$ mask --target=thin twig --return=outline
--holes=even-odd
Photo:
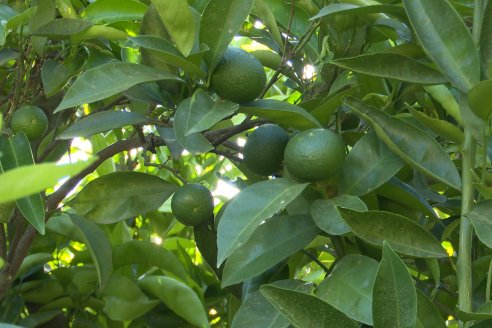
[[[331,272],[330,271],[330,269],[323,264],[316,256],[307,251],[303,249],[302,252],[303,253],[311,259],[317,264],[327,273]]]
[[[5,227],[4,223],[0,223],[0,258],[5,259],[7,254],[7,250],[6,235]]]

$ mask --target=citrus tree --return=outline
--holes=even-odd
[[[492,327],[492,187],[490,134],[492,55],[492,1],[483,0],[187,0],[0,0],[0,327],[341,327]]]

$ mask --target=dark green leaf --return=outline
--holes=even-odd
[[[157,209],[172,195],[177,187],[154,175],[137,172],[115,172],[100,177],[88,183],[69,204],[73,208],[81,215],[92,221],[105,224],[112,223],[152,211]]]
[[[195,38],[195,34],[197,33],[192,12],[186,0],[151,0],[151,2],[154,6],[167,30],[177,47],[184,56],[188,56],[190,54],[194,44]],[[206,42],[203,39],[202,42]]]
[[[468,28],[451,4],[446,0],[403,0],[404,6],[413,27],[421,44],[428,55],[436,64],[451,83],[460,90],[465,93],[480,80],[480,68],[479,57],[471,35]]]
[[[338,210],[337,206],[358,211],[367,211],[367,208],[364,202],[357,197],[348,195],[344,195],[342,194],[330,199],[317,199],[312,202],[310,209],[310,213],[318,227],[322,230],[332,235],[341,235],[350,232],[351,229],[344,220]]]
[[[379,266],[373,290],[373,319],[375,328],[397,327],[400,328],[415,328],[417,316],[417,298],[416,291],[413,280],[404,263],[391,248],[388,243],[384,242],[382,259]]]
[[[62,101],[58,106],[55,111],[56,112],[72,107],[78,106],[104,99],[123,91],[137,84],[150,81],[165,80],[172,80],[181,81],[179,78],[171,74],[146,66],[132,63],[115,62],[111,62],[90,69],[81,74],[77,80],[71,85]]]
[[[463,133],[460,128],[447,121],[429,117],[425,114],[423,112],[417,111],[411,107],[408,108],[413,117],[417,119],[421,124],[430,129],[435,133],[440,136],[444,138],[454,142],[460,144],[464,141],[464,137]]]
[[[377,137],[375,133],[369,132],[356,143],[346,158],[339,183],[339,192],[359,196],[367,194],[383,184],[393,176],[403,167],[404,163],[381,141]]]
[[[84,18],[97,24],[105,24],[122,21],[130,21],[142,19],[148,7],[139,1],[129,0],[99,0],[87,6],[83,14]]]
[[[290,180],[281,178],[256,183],[242,190],[227,206],[222,216],[218,226],[218,255],[217,264],[219,265],[237,249],[247,241],[262,221],[272,216],[280,210],[284,208],[306,188],[308,184],[299,184]]]
[[[389,212],[377,211],[358,212],[347,209],[340,208],[340,212],[355,234],[366,241],[375,245],[382,246],[384,241],[387,241],[396,251],[406,255],[418,257],[447,257],[447,254],[439,242],[428,230],[411,220],[400,215]]]
[[[38,3],[36,11],[33,17],[30,19],[29,26],[30,31],[35,31],[41,26],[48,23],[53,20],[56,16],[56,7],[55,0],[46,0]],[[41,37],[31,36],[31,42],[33,49],[39,56],[43,56],[45,51],[44,47],[46,42],[46,37]]]
[[[345,58],[332,61],[330,62],[337,66],[361,73],[384,78],[389,78],[407,82],[422,84],[441,84],[447,81],[443,75],[437,71],[411,58],[394,53],[372,53],[350,58]]]
[[[445,328],[446,325],[439,311],[432,301],[421,291],[418,289],[416,289],[417,293],[417,321],[420,322],[421,326],[425,328],[426,327],[439,328]]]
[[[310,217],[305,215],[294,215],[292,216],[285,216],[275,217],[258,227],[247,241],[230,255],[225,265],[221,282],[223,287],[242,282],[247,279],[258,275],[279,262],[302,249],[314,239],[319,232],[318,228]],[[274,240],[271,236],[275,236]]]
[[[137,113],[123,111],[119,111],[107,110],[109,111],[98,112],[82,118],[76,121],[65,130],[61,134],[57,136],[57,139],[71,139],[77,137],[86,137],[94,134],[111,130],[122,127],[143,123],[147,121],[147,117]]]
[[[466,217],[469,218],[473,225],[476,233],[479,238],[487,247],[492,248],[492,215],[491,217],[492,209],[492,200],[486,200],[482,201],[475,205],[471,212],[466,214]]]
[[[280,124],[298,129],[303,129],[318,128],[322,127],[318,120],[301,107],[277,100],[267,99],[269,100],[257,100],[246,104],[242,104],[239,111],[249,115],[254,115]]]
[[[61,19],[56,19],[40,27],[35,31],[30,34],[40,36],[45,36],[51,38],[65,38],[83,31],[92,26],[91,22],[85,20],[72,18],[59,18]]]
[[[214,68],[221,57],[248,16],[253,6],[253,0],[210,0],[203,13],[200,28],[200,42],[205,43],[211,50],[205,54],[205,60],[208,66],[209,72],[213,72]]]
[[[311,20],[318,19],[326,16],[335,14],[342,15],[372,14],[375,13],[384,13],[393,14],[399,17],[404,16],[405,13],[402,7],[394,5],[371,5],[359,6],[354,4],[346,3],[342,3],[338,4],[331,4],[323,7],[319,12],[319,13],[312,17]]]
[[[70,218],[79,231],[89,251],[96,269],[100,287],[103,288],[108,280],[113,269],[112,260],[112,251],[111,246],[104,232],[94,223],[76,214],[70,214]]]
[[[359,326],[341,312],[322,300],[314,296],[301,292],[293,290],[276,287],[272,285],[264,285],[259,289],[265,297],[296,327],[323,328],[329,327],[346,328],[355,328]]]
[[[52,60],[48,60],[43,63],[41,71],[41,77],[42,79],[44,92],[46,96],[51,96],[60,91],[70,78],[70,73],[69,69],[62,64]]]
[[[174,121],[173,125],[176,138],[180,145],[190,153],[195,154],[205,153],[213,149],[213,147],[207,139],[201,134],[199,132],[186,135],[189,123],[190,117],[192,117],[192,108],[193,102],[192,98],[187,98],[180,103],[174,117]]]
[[[372,299],[373,287],[378,267],[378,263],[374,260],[368,257],[356,254],[352,254],[344,257],[338,262],[333,270],[330,274],[318,287],[315,295],[353,319],[364,323],[371,326],[373,322],[372,315]]]
[[[492,77],[492,22],[492,2],[487,2],[484,12],[482,24],[481,28],[480,49],[480,55],[482,70],[485,76]]]
[[[160,276],[148,276],[138,281],[139,286],[148,292],[154,295],[158,298],[168,307],[177,314],[192,324],[201,327],[209,327],[208,319],[203,305],[197,295],[190,287],[183,283],[170,277]]]
[[[488,80],[486,81],[482,81],[475,85],[470,91],[468,95],[468,102],[471,110],[479,117],[487,123],[492,113],[492,107],[490,104],[490,97],[492,90],[492,80]]]
[[[418,169],[424,173],[452,187],[457,190],[460,190],[461,184],[461,179],[458,171],[446,152],[439,143],[417,128],[397,118],[392,117],[385,113],[363,103],[355,98],[349,97],[344,102],[365,120],[369,122],[373,127],[381,140],[395,153],[410,165]]]
[[[459,310],[456,312],[456,316],[459,320],[467,322],[467,321],[478,320],[491,320],[492,318],[492,302],[488,301],[479,307],[476,312],[468,312]]]

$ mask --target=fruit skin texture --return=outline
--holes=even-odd
[[[312,129],[301,132],[290,139],[286,147],[284,157],[284,164],[289,172],[295,177],[304,181],[318,181],[328,179],[337,173],[341,168],[343,164],[345,156],[345,146],[342,138],[331,130],[323,129]]]
[[[14,132],[24,132],[29,140],[35,140],[43,136],[46,132],[48,128],[48,119],[43,110],[36,106],[24,106],[14,112],[12,116],[11,123],[11,127]]]
[[[174,215],[178,221],[186,225],[193,226],[201,224],[212,217],[214,208],[213,197],[209,190],[200,184],[187,184],[179,189],[175,192],[171,201],[171,208]]]
[[[280,170],[284,154],[284,150],[289,140],[289,136],[285,130],[278,126],[273,124],[267,124],[259,127],[248,136],[243,152],[244,163],[249,170],[258,175],[267,176],[279,171]]]
[[[251,54],[239,48],[229,47],[218,63],[211,77],[211,88],[222,98],[238,103],[250,102],[256,99],[260,94],[266,84],[266,75],[262,64]]]

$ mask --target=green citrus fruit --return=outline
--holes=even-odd
[[[234,102],[241,103],[252,101],[258,97],[265,86],[266,82],[266,75],[262,64],[251,54],[239,48],[229,47],[223,56],[219,61],[211,77],[211,88],[221,97]]]
[[[178,221],[186,225],[195,226],[204,222],[212,217],[214,206],[213,197],[209,190],[200,184],[187,184],[176,191],[173,196],[171,203],[171,208],[174,215]]]
[[[343,164],[345,156],[345,146],[342,138],[331,130],[321,129],[311,129],[299,133],[290,139],[286,147],[284,157],[284,164],[289,172],[298,179],[306,181],[317,181],[330,178],[340,170]]]
[[[14,112],[12,116],[11,123],[11,127],[13,131],[18,132],[24,132],[29,140],[35,140],[43,136],[46,132],[48,128],[48,119],[43,110],[36,106],[24,106]]]
[[[249,170],[258,175],[267,176],[279,171],[280,170],[284,154],[284,150],[289,139],[287,132],[277,125],[271,124],[267,124],[259,127],[248,136],[243,152],[244,163]]]

